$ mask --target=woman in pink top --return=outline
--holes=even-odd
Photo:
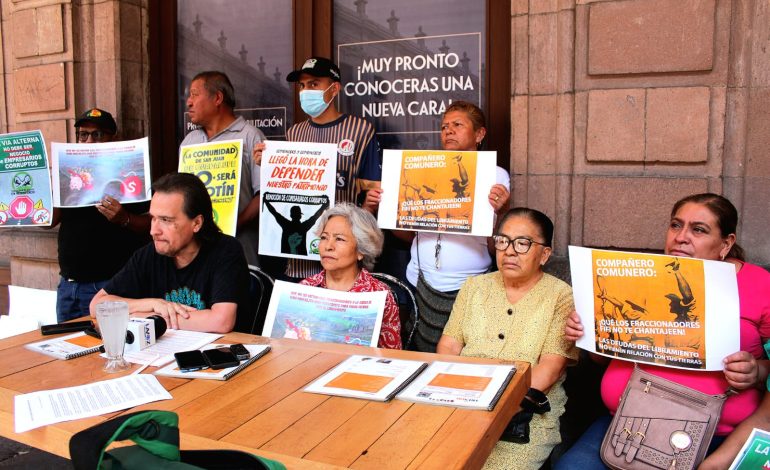
[[[722,394],[729,388],[735,392],[725,403],[710,451],[714,449],[740,423],[751,415],[759,405],[770,368],[770,361],[765,359],[762,343],[770,337],[770,273],[758,266],[746,263],[743,249],[736,244],[737,211],[730,201],[719,195],[708,193],[689,196],[677,202],[673,207],[664,250],[667,255],[726,261],[735,265],[740,301],[740,340],[741,350],[726,357],[723,372],[703,372],[644,365],[643,370],[709,394]],[[599,448],[610,421],[608,417],[602,418],[592,425],[580,439],[558,462],[557,469],[579,468],[583,470],[595,468],[605,468],[599,456]],[[614,414],[634,367],[632,362],[612,359],[602,379],[601,390],[602,398],[610,413]],[[565,336],[572,341],[583,336],[583,327],[574,311],[566,323]],[[597,362],[606,358],[595,356]]]

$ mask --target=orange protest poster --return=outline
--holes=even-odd
[[[496,152],[469,152],[434,150],[386,150],[384,154],[382,184],[383,192],[378,215],[378,221],[381,227],[405,230],[443,232],[489,236],[492,232],[493,210],[488,201],[489,191],[494,183],[496,160]]]
[[[671,256],[569,247],[575,303],[587,333],[579,342],[578,346],[609,357],[678,368],[705,370],[721,369],[721,358],[739,349],[739,310],[735,272],[732,264]]]

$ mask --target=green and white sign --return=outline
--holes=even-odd
[[[17,226],[50,226],[52,217],[52,202],[51,181],[44,138],[40,130],[0,135],[0,227]]]

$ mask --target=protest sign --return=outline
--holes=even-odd
[[[150,186],[150,171],[148,141],[147,137],[135,140],[86,144],[52,143],[53,194],[55,207],[77,207],[92,206],[100,202],[104,196],[110,196],[123,203],[148,201],[151,197]]]
[[[770,469],[770,432],[758,428],[754,428],[738,454],[729,468],[729,470],[765,470]]]
[[[212,201],[214,221],[223,232],[232,236],[236,235],[241,173],[241,161],[243,142],[240,138],[236,140],[220,141],[184,146],[180,147],[179,172],[193,173],[204,182]]]
[[[724,357],[739,350],[739,301],[735,267],[730,263],[672,256],[600,250],[570,246],[569,251],[573,291],[576,309],[584,326],[585,335],[576,342],[578,347],[614,358],[684,369],[709,370],[722,370]]]
[[[52,205],[51,182],[45,144],[41,131],[40,130],[0,135],[0,226],[49,226],[52,218]]]
[[[421,231],[444,232],[484,236],[492,236],[494,211],[488,200],[490,189],[495,184],[496,152],[477,152],[410,150],[384,150],[382,181],[383,192],[378,215],[378,222],[381,228]]]
[[[280,281],[276,281],[270,301],[262,335],[274,338],[287,338],[361,345],[377,347],[385,305],[387,291],[369,292],[345,292]]]
[[[265,255],[318,260],[318,238],[315,234],[317,222],[325,209],[334,205],[337,150],[337,144],[267,141],[262,159],[261,172],[262,185],[260,222],[259,253]]]

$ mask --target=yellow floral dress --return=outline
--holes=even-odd
[[[569,285],[548,274],[544,274],[540,281],[523,297],[514,304],[508,303],[501,273],[495,272],[469,278],[460,291],[443,333],[464,344],[461,355],[509,360],[525,361],[537,366],[541,354],[558,354],[574,362],[578,355],[574,344],[564,339],[565,321],[574,307],[572,291]],[[526,444],[517,444],[501,441],[497,443],[484,468],[526,469],[537,469],[545,462],[554,446],[560,443],[559,418],[564,411],[566,396],[562,385],[564,378],[563,374],[547,393],[551,406],[551,411],[540,415],[536,414],[530,424],[530,442]]]

